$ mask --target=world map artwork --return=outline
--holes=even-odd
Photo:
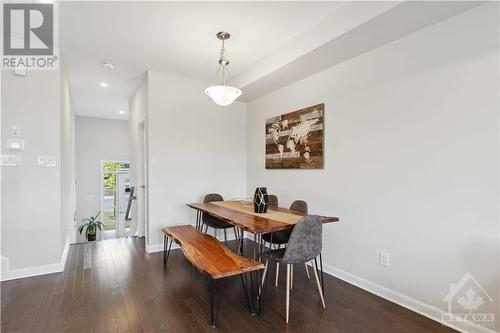
[[[324,103],[313,106],[271,118],[266,120],[266,169],[323,169],[324,110]]]

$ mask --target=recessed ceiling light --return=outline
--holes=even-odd
[[[124,110],[118,110],[118,113],[122,115],[126,113],[125,112]]]
[[[110,85],[106,82],[101,82],[100,85],[102,87],[107,87]]]
[[[115,67],[116,66],[112,63],[107,61],[104,61],[102,64],[103,68],[110,70],[113,70]]]

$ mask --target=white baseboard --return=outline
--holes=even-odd
[[[63,252],[61,260],[61,271],[64,271],[68,256],[69,252],[70,244],[70,239],[68,236]]]
[[[63,272],[67,259],[69,251],[70,242],[69,237],[66,242],[65,247],[62,254],[61,261],[57,263],[45,265],[35,266],[19,269],[10,270],[10,262],[8,258],[2,256],[1,281],[5,281],[36,276],[48,274],[57,273]]]
[[[329,274],[346,282],[399,305],[442,324],[452,328],[460,332],[469,333],[497,333],[497,332],[472,322],[463,322],[463,327],[457,327],[443,321],[442,317],[446,312],[440,309],[403,294],[380,285],[327,264],[323,264],[324,272]]]

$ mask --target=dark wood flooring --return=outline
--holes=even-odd
[[[298,265],[295,269],[294,288],[291,297],[290,324],[284,323],[285,297],[284,269],[280,276],[280,284],[277,289],[270,281],[267,288],[265,314],[263,318],[252,316],[248,313],[239,277],[219,280],[220,309],[217,329],[210,328],[207,289],[207,280],[185,260],[180,250],[173,250],[169,259],[168,268],[164,269],[161,252],[147,255],[144,250],[144,240],[140,238],[128,238],[72,245],[65,272],[11,281],[1,283],[1,332],[224,332],[381,332],[453,332],[442,325],[337,279],[325,274],[326,310],[322,309],[313,279],[307,280],[303,266]],[[270,276],[274,276],[272,267]]]

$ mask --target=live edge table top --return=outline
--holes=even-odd
[[[228,222],[246,231],[254,233],[265,233],[286,230],[293,228],[293,225],[277,221],[267,217],[265,213],[258,216],[245,213],[232,209],[209,203],[188,203],[187,206],[202,212],[204,212],[220,219]],[[306,214],[300,212],[278,207],[268,206],[268,210],[280,211],[295,214],[301,216],[305,216]],[[323,223],[327,223],[338,222],[340,218],[334,217],[321,216]]]

